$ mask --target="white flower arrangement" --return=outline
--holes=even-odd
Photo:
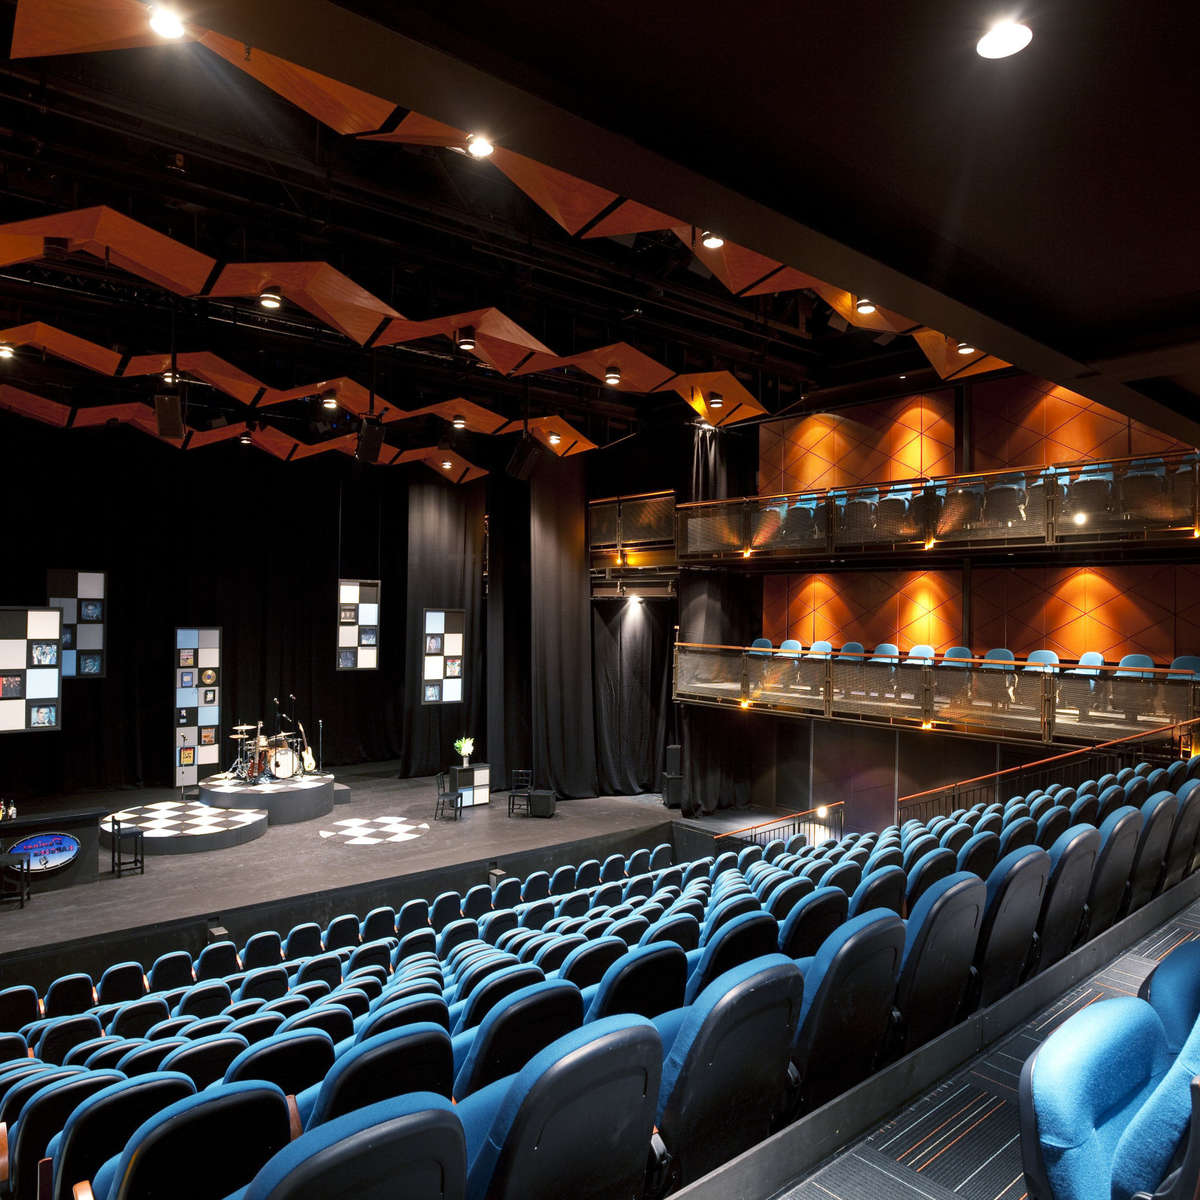
[[[456,739],[453,745],[455,752],[463,756],[468,756],[472,754],[474,750],[474,737],[463,736]]]

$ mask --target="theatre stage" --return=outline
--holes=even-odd
[[[449,868],[455,865],[518,857],[524,874],[530,853],[545,849],[549,861],[554,847],[591,838],[643,834],[680,816],[662,806],[659,796],[597,798],[560,802],[553,820],[507,816],[507,794],[494,792],[491,804],[465,810],[460,820],[434,820],[435,789],[433,779],[396,779],[394,764],[377,763],[337,769],[337,779],[352,786],[353,802],[308,822],[271,826],[263,837],[246,845],[200,854],[147,858],[146,874],[113,878],[109,873],[109,851],[102,850],[99,882],[36,895],[23,911],[8,906],[0,912],[0,987],[9,982],[3,959],[16,951],[41,953],[58,944],[213,916],[223,918],[232,910]],[[89,804],[120,808],[178,797],[177,792],[150,789],[85,795]],[[731,810],[688,825],[712,834],[768,818],[771,814]],[[137,957],[151,962],[153,941]],[[487,877],[476,869],[469,882],[483,882]],[[323,905],[315,906],[312,918],[321,921]],[[292,913],[280,909],[276,919],[289,920]],[[227,922],[235,939],[237,922]]]

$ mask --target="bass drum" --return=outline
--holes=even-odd
[[[294,750],[289,746],[276,746],[273,750],[270,762],[270,768],[273,775],[278,779],[290,779],[299,773],[299,763]]]

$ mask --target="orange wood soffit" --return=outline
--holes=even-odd
[[[622,379],[612,390],[645,394],[658,389],[674,377],[674,372],[625,342],[610,345],[564,357],[536,353],[512,374],[519,376],[564,367],[574,367],[602,381],[609,365],[619,367]]]
[[[0,408],[41,422],[59,428],[66,428],[70,417],[70,407],[46,398],[6,384],[0,384]]]
[[[436,447],[428,447],[397,451],[388,461],[388,465],[401,465],[412,462],[421,462],[446,481],[455,484],[469,482],[489,474],[486,470],[476,466],[452,450],[440,449]],[[442,463],[448,461],[452,464],[449,469],[443,467]],[[385,446],[385,453],[391,448]]]
[[[709,249],[703,246],[701,240],[704,231],[690,226],[676,226],[671,230],[689,249],[702,264],[709,270],[734,294],[740,294],[778,270],[782,264],[763,255],[728,241],[718,249]]]
[[[1012,364],[979,350],[970,355],[958,355],[956,340],[933,329],[924,327],[915,331],[913,335],[938,375],[945,380],[958,379],[1003,368]]]
[[[671,390],[676,391],[704,420],[715,426],[729,425],[766,413],[765,408],[730,371],[714,371],[679,375],[659,387],[656,391]],[[714,391],[722,397],[722,406],[715,409],[710,406],[709,399]]]
[[[264,387],[261,382],[215,354],[205,351],[177,353],[176,358],[176,369],[181,373],[202,381],[248,405]],[[171,354],[149,354],[130,358],[121,377],[140,377],[164,373],[171,367]]]
[[[499,146],[487,160],[504,174],[568,233],[575,234],[619,198],[617,194]]]
[[[127,49],[163,44],[163,40],[149,28],[146,5],[135,0],[19,0],[15,15],[10,56],[14,58]],[[193,40],[190,33],[175,43]]]
[[[375,345],[390,345],[435,336],[453,338],[456,330],[469,326],[475,331],[475,349],[469,353],[507,375],[534,353],[552,354],[551,350],[497,308],[490,307],[423,321],[392,320],[376,340]]]
[[[121,361],[121,354],[42,322],[35,322],[0,331],[0,342],[15,346],[32,346],[54,356],[107,376],[114,376]]]
[[[456,416],[461,416],[466,423],[465,428],[471,432],[491,435],[500,432],[506,421],[505,417],[463,398],[457,398],[407,412],[403,419],[413,419],[425,416],[438,416],[451,423]]]
[[[588,439],[565,419],[555,415],[530,418],[528,424],[530,434],[548,451],[558,457],[563,458],[596,449],[596,444]],[[507,423],[497,431],[500,435],[521,433],[526,425],[522,419],[516,419]],[[560,439],[557,445],[550,442],[551,433],[557,433]]]
[[[384,133],[367,133],[359,140],[389,143],[466,149],[468,136],[466,132],[415,112],[409,112],[392,130]]]
[[[325,392],[332,390],[336,393],[339,405],[343,410],[362,417],[372,413],[372,395],[369,389],[347,377],[339,377],[334,379],[315,382],[287,390],[269,389],[260,401],[258,407],[265,407],[294,400],[316,397]],[[377,392],[374,396],[373,414],[385,424],[404,419],[408,414],[397,408],[390,406]]]
[[[632,200],[623,199],[619,206],[581,235],[584,239],[606,236],[617,236],[669,229],[679,224],[678,220]]]

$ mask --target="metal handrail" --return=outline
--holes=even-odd
[[[821,809],[826,810],[826,815],[835,808],[844,807],[845,801],[835,801],[828,804],[824,804],[801,812],[788,814],[774,818],[768,821],[715,835],[713,840],[719,840],[726,837],[741,836],[781,822],[798,820],[808,817],[816,817],[823,819]]]

